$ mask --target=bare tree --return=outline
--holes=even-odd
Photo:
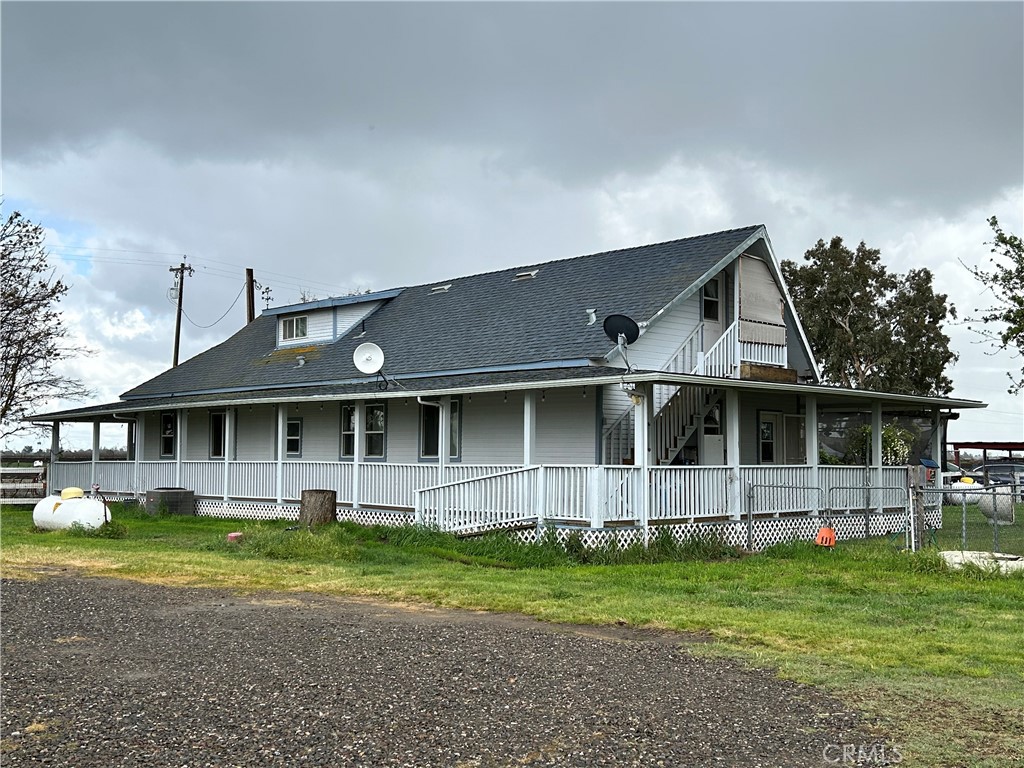
[[[55,399],[81,399],[88,394],[82,383],[59,374],[57,362],[79,354],[64,342],[66,334],[57,305],[70,288],[50,268],[44,245],[44,232],[42,226],[32,223],[15,210],[0,226],[0,300],[0,354],[3,360],[0,375],[0,438],[32,429],[22,420]]]

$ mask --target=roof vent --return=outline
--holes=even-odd
[[[446,284],[442,285],[433,286],[430,290],[431,295],[435,294],[446,293],[451,288],[452,284]]]
[[[533,269],[533,270],[521,272],[517,273],[513,279],[513,281],[519,281],[533,279],[538,273],[540,269]]]

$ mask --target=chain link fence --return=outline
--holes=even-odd
[[[926,503],[930,506],[941,502],[942,522],[940,527],[926,532],[925,545],[933,545],[942,550],[981,551],[1024,556],[1024,486],[980,486],[976,489],[950,488],[936,489],[930,488],[922,489]]]

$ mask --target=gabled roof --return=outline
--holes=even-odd
[[[706,235],[445,280],[395,291],[375,312],[333,344],[276,349],[276,312],[266,313],[221,344],[123,394],[128,399],[207,392],[211,393],[288,386],[313,386],[348,383],[366,378],[353,367],[352,352],[362,342],[374,342],[384,349],[386,374],[455,375],[481,369],[534,369],[587,365],[610,350],[600,322],[610,314],[625,314],[642,323],[649,320],[764,227],[758,225]],[[447,291],[431,291],[432,286],[451,284]],[[589,324],[588,310],[593,310],[599,321]],[[535,271],[535,275],[516,280],[516,276]]]

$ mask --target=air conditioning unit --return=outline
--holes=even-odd
[[[146,495],[145,508],[147,512],[152,515],[160,514],[195,515],[195,498],[194,491],[183,488],[158,488],[147,491]]]

